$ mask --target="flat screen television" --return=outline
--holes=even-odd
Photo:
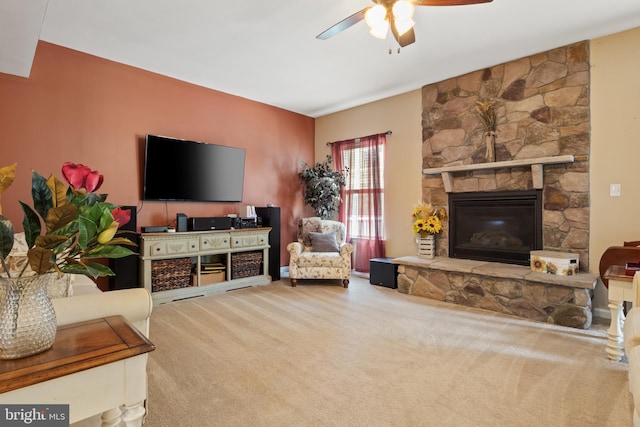
[[[241,202],[243,197],[244,170],[245,164],[245,150],[237,148],[147,134],[146,139],[143,184],[143,200],[209,202]]]

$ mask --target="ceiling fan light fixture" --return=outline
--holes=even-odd
[[[370,28],[372,29],[386,22],[387,16],[387,11],[385,7],[380,4],[378,4],[368,9],[365,13],[365,20]]]
[[[410,18],[406,20],[397,20],[395,21],[395,25],[399,35],[403,35],[412,28],[414,27],[415,23],[416,22]]]
[[[388,21],[384,20],[382,22],[375,26],[370,29],[370,34],[377,38],[384,39],[386,38],[388,31],[390,26]]]
[[[414,6],[412,2],[404,0],[398,0],[393,4],[392,11],[394,18],[398,21],[406,21],[411,19],[414,13]]]
[[[400,46],[404,47],[414,43],[416,39],[413,29],[415,23],[412,18],[415,11],[415,6],[457,6],[490,3],[494,0],[371,0],[375,5],[365,7],[335,24],[320,34],[315,38],[325,40],[366,19],[366,21],[370,29],[370,33],[376,37],[385,39],[390,28],[392,30],[393,36]]]

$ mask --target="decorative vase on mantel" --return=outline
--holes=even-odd
[[[485,133],[486,154],[486,162],[495,162],[496,158],[495,157],[495,146],[497,134],[493,130]]]
[[[0,359],[14,359],[28,356],[42,352],[52,347],[56,335],[57,321],[53,305],[47,292],[47,284],[56,279],[58,273],[47,273],[38,275],[23,277],[0,277]]]
[[[418,246],[418,256],[422,258],[433,259],[435,256],[435,235],[429,235],[426,237],[417,237],[416,239]]]

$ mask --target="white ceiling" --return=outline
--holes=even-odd
[[[418,7],[414,16],[416,42],[397,53],[395,41],[377,39],[369,35],[366,23],[361,22],[328,40],[317,40],[315,36],[342,19],[373,3],[369,0],[180,0],[0,0],[0,72],[28,77],[38,39],[309,116],[316,117],[409,91],[450,77],[582,40],[591,39],[640,26],[640,0],[498,0],[482,5],[446,7]]]

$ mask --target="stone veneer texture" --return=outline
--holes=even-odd
[[[576,162],[562,165],[549,165],[544,167],[543,212],[543,249],[577,253],[580,257],[580,269],[588,272],[589,210],[589,147],[590,141],[589,80],[589,42],[581,42],[425,86],[422,91],[423,113],[423,168],[435,168],[447,165],[482,163],[486,161],[482,126],[476,111],[476,101],[489,101],[497,111],[496,161],[545,157],[561,155],[573,155]],[[521,190],[534,188],[530,168],[524,167],[458,173],[454,175],[453,192]],[[440,175],[423,176],[423,200],[441,206],[447,206],[447,198]],[[447,230],[437,238],[437,254],[447,257]]]
[[[407,265],[399,265],[397,281],[399,292],[457,304],[511,315],[532,320],[556,324],[569,327],[588,329],[592,321],[592,289],[573,287],[539,282],[533,282],[524,278],[507,278],[467,272],[437,270]],[[584,274],[586,279],[591,279],[592,284],[596,277]]]

